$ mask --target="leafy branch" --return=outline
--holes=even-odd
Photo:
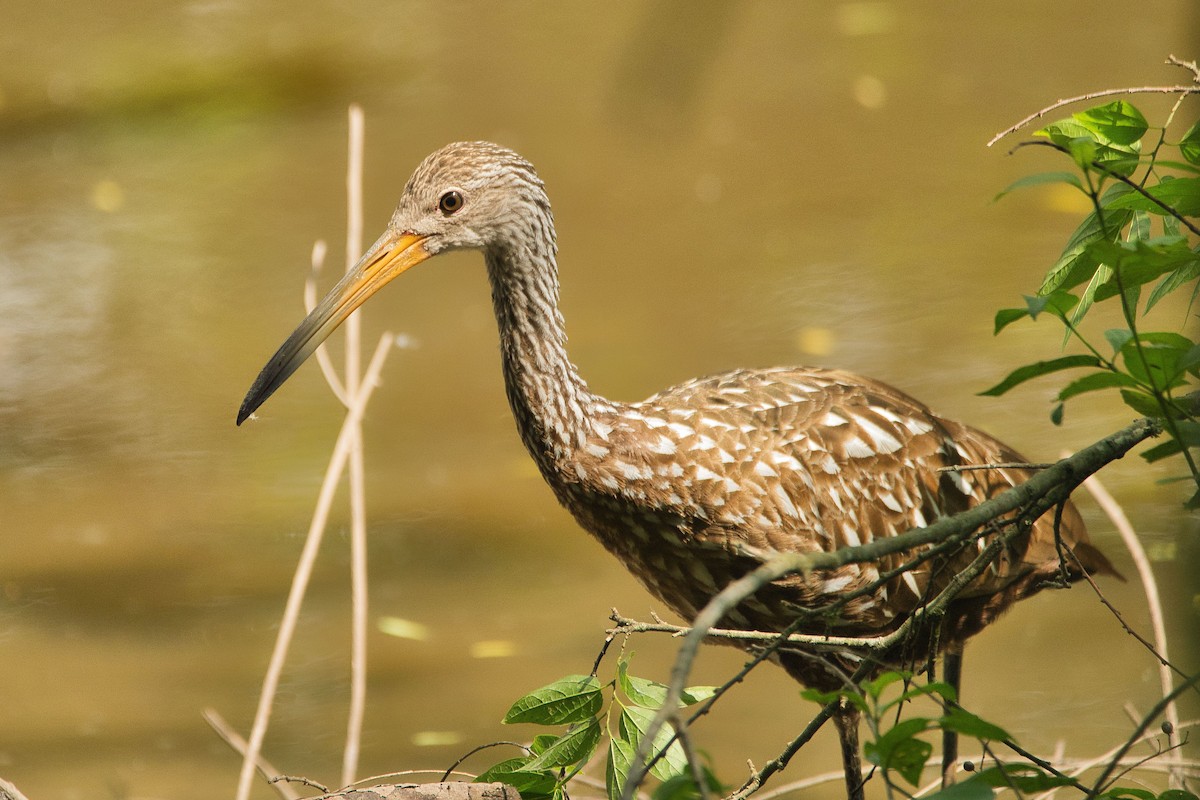
[[[1147,330],[1146,319],[1166,296],[1190,289],[1185,307],[1190,317],[1200,285],[1200,120],[1175,139],[1168,135],[1181,104],[1177,101],[1163,124],[1155,128],[1135,106],[1123,99],[1072,114],[1035,132],[1036,140],[1018,145],[1047,147],[1071,159],[1074,171],[1040,173],[1020,179],[1001,193],[1048,183],[1064,184],[1084,194],[1092,207],[1046,274],[1035,296],[1025,297],[1025,308],[1002,308],[995,317],[995,333],[1022,319],[1048,314],[1065,326],[1065,342],[1075,341],[1087,351],[1022,365],[982,394],[998,396],[1031,379],[1066,370],[1086,371],[1059,390],[1050,419],[1061,424],[1067,400],[1090,392],[1115,390],[1123,402],[1137,413],[1159,420],[1170,439],[1142,454],[1149,461],[1180,455],[1192,480],[1200,490],[1200,468],[1195,450],[1200,444],[1198,380],[1200,376],[1200,345],[1182,330]],[[1104,331],[1104,343],[1093,340],[1081,330],[1081,322],[1097,303],[1116,302],[1125,326]],[[1200,85],[1176,88],[1181,97],[1200,92]],[[1187,506],[1200,508],[1200,491],[1195,491]],[[1197,72],[1194,63],[1173,62]]]

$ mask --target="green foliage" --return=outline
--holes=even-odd
[[[595,716],[602,707],[603,699],[600,684],[594,676],[568,676],[522,697],[509,710],[502,721],[506,724],[520,723],[524,722],[547,725],[554,725],[584,721]]]
[[[569,675],[523,696],[515,702],[502,720],[507,724],[531,724],[566,728],[561,733],[536,735],[526,755],[498,762],[476,778],[478,782],[500,781],[518,788],[524,800],[559,800],[565,796],[567,783],[589,762],[607,735],[608,739],[605,772],[608,798],[617,800],[638,751],[654,718],[667,699],[667,685],[629,674],[627,658],[618,661],[616,678],[603,685],[596,676]],[[659,730],[648,751],[653,760],[649,773],[662,782],[653,795],[654,800],[689,800],[699,796],[685,752],[668,726]],[[693,705],[714,696],[715,687],[692,687],[684,690],[678,707]],[[697,765],[711,789],[718,792],[723,788],[706,765]],[[605,705],[605,692],[611,694],[611,701]]]
[[[1157,795],[1150,791],[1138,788],[1120,787],[1115,787],[1098,796],[1112,800],[1200,800],[1193,792],[1177,789],[1166,790]]]
[[[882,779],[890,786],[894,785],[893,772],[912,787],[919,787],[923,773],[934,750],[933,744],[923,737],[931,732],[949,730],[983,742],[1010,739],[1004,729],[975,715],[956,705],[956,694],[952,686],[942,682],[913,683],[913,673],[900,671],[889,671],[863,684],[860,691],[845,689],[832,692],[803,690],[802,697],[824,705],[839,699],[858,708],[874,737],[864,742],[863,753],[866,760],[880,768]],[[993,790],[987,785],[970,785],[968,781],[947,790],[952,793],[942,800],[966,800],[973,797],[990,798]],[[913,700],[928,697],[942,706],[944,713],[939,716],[901,716]]]
[[[1189,329],[1200,277],[1200,121],[1193,125],[1179,138],[1171,139],[1171,119],[1156,127],[1132,104],[1122,99],[1075,113],[1071,118],[1054,122],[1034,134],[1073,162],[1074,171],[1038,173],[1019,180],[1002,193],[1045,183],[1061,183],[1084,193],[1092,207],[1067,242],[1059,258],[1048,268],[1035,297],[1027,297],[1025,308],[1000,309],[995,318],[996,334],[1023,318],[1037,319],[1044,312],[1062,322],[1067,341],[1076,341],[1085,351],[1020,366],[982,394],[998,396],[1029,380],[1068,369],[1085,369],[1087,373],[1070,381],[1059,392],[1050,416],[1057,425],[1062,420],[1066,401],[1085,393],[1111,391],[1136,413],[1161,420],[1171,440],[1145,453],[1150,461],[1180,455],[1198,489],[1200,478],[1195,452],[1200,445],[1196,419],[1198,404],[1195,393],[1200,382],[1200,346],[1185,331],[1148,328],[1146,318],[1167,295],[1189,289],[1186,318],[1175,323]],[[1107,302],[1118,306],[1125,326],[1104,332],[1107,348],[1086,335],[1079,327],[1094,305]],[[1188,503],[1200,508],[1200,490]]]

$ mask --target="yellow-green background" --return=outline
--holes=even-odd
[[[1054,99],[1101,88],[1176,83],[1188,76],[1161,63],[1169,53],[1196,58],[1200,16],[1194,1],[1060,2],[257,3],[238,1],[80,3],[5,0],[0,42],[0,772],[36,800],[59,798],[207,798],[231,794],[237,762],[199,718],[210,705],[246,732],[275,628],[340,414],[313,366],[306,367],[244,428],[233,427],[234,411],[253,376],[301,315],[300,291],[313,239],[328,238],[335,268],[343,248],[346,104],[366,108],[366,238],[381,229],[412,166],[447,140],[489,138],[518,149],[538,166],[556,206],[565,313],[574,357],[595,390],[629,401],[691,376],[742,366],[806,362],[840,366],[882,378],[1042,459],[1095,440],[1132,416],[1107,398],[1073,403],[1060,430],[1047,421],[1055,381],[1043,380],[996,401],[975,395],[1018,363],[1058,354],[1058,328],[1023,324],[992,338],[991,313],[1034,289],[1083,211],[1076,197],[1045,189],[990,203],[1017,176],[1058,166],[1044,153],[983,147],[991,135]],[[533,735],[497,724],[509,702],[526,690],[592,665],[612,605],[633,616],[663,610],[560,510],[521,450],[504,400],[488,288],[478,255],[459,254],[423,266],[369,305],[365,325],[368,346],[385,327],[408,334],[418,347],[393,353],[366,424],[373,620],[392,615],[428,626],[424,642],[373,633],[363,773],[445,765],[482,741]],[[1154,664],[1085,588],[1024,603],[967,651],[966,704],[1042,752],[1061,739],[1079,756],[1117,744],[1131,728],[1121,704],[1149,707],[1158,687]],[[348,686],[346,512],[339,506],[286,675],[265,752],[284,771],[336,782]],[[1196,669],[1196,580],[1177,557],[1189,548],[1181,492],[1132,457],[1104,474],[1158,559],[1178,661]],[[773,755],[813,711],[781,672],[764,667],[718,707],[695,733],[729,782]],[[836,748],[828,735],[795,760],[791,778],[837,769]],[[635,671],[663,678],[671,641],[638,639]],[[1103,586],[1139,630],[1148,629],[1137,583]],[[706,653],[696,682],[717,682],[742,662],[734,650]],[[1133,575],[1113,531],[1083,499],[1096,541]],[[1184,323],[1179,305],[1163,308],[1161,328]],[[1143,101],[1160,120],[1166,100]]]

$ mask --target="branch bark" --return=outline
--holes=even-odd
[[[313,800],[521,800],[520,794],[513,788],[501,783],[444,782],[425,784],[384,784],[363,788],[350,788],[313,798]]]

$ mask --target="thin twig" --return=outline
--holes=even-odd
[[[1022,462],[1007,462],[1005,463],[997,463],[973,465],[953,465],[941,467],[936,470],[938,473],[961,472],[983,470],[1016,469],[1039,470],[1054,466],[1053,462],[1036,463]]]
[[[1155,93],[1162,94],[1200,94],[1200,86],[1184,86],[1156,86],[1123,88],[1102,90],[1059,100],[1052,104],[1028,116],[1006,129],[997,134],[986,143],[989,148],[1002,139],[1056,109],[1079,102],[1115,95]]]
[[[368,582],[364,456],[361,424],[356,424],[352,437],[349,464],[349,494],[351,517],[351,585],[352,607],[351,686],[346,742],[344,747],[341,786],[349,786],[354,782],[357,771],[366,703],[368,611]],[[349,110],[349,134],[347,182],[347,204],[348,208],[346,268],[349,272],[357,262],[361,253],[362,219],[363,126],[364,116],[361,106],[352,103]],[[347,393],[355,398],[360,391],[361,328],[357,314],[353,314],[347,329],[345,374]]]
[[[1094,797],[1100,794],[1108,788],[1108,779],[1118,767],[1127,752],[1142,739],[1146,731],[1159,717],[1167,706],[1171,704],[1177,697],[1190,690],[1200,681],[1200,672],[1189,678],[1156,703],[1137,726],[1127,741],[1116,749],[1113,759],[1107,763],[1089,792],[1089,797]]]
[[[700,800],[710,800],[711,795],[704,769],[688,732],[688,723],[680,719],[676,713],[673,721],[674,737],[679,743],[682,749]]]
[[[351,405],[343,422],[319,492],[316,506],[301,556],[294,575],[272,654],[263,683],[258,705],[239,779],[236,800],[248,800],[256,763],[269,722],[273,701],[323,535],[338,482],[347,462],[354,430],[361,419],[393,340],[391,334],[385,333],[381,338],[368,367],[362,390]]]
[[[840,702],[836,700],[825,705],[812,719],[802,732],[789,743],[780,754],[766,764],[759,770],[753,773],[739,789],[725,798],[725,800],[744,800],[756,792],[771,775],[785,768],[793,755],[801,749],[832,716]],[[858,671],[865,673],[865,668]],[[864,776],[869,773],[864,770]]]
[[[244,756],[246,752],[246,741],[215,709],[209,708],[203,711],[202,716],[218,736],[237,753]],[[260,755],[256,758],[256,767],[262,776],[270,782],[272,778],[280,774],[279,770]],[[276,792],[285,800],[299,800],[300,794],[286,784],[272,784]]]
[[[1143,585],[1155,641],[1153,651],[1160,663],[1159,668],[1161,690],[1163,697],[1169,695],[1173,689],[1172,671],[1169,660],[1168,643],[1162,607],[1156,579],[1147,554],[1124,511],[1095,475],[1090,477],[1083,483],[1117,529],[1130,553]],[[1172,730],[1167,735],[1168,744],[1172,747],[1178,744],[1179,718],[1177,704],[1171,703],[1166,707],[1164,715]],[[1171,788],[1181,788],[1181,779],[1172,774],[1170,781]],[[1174,764],[1182,761],[1182,752],[1176,750],[1170,760]]]
[[[501,746],[512,746],[525,751],[527,753],[531,753],[530,748],[518,742],[512,741],[496,741],[476,746],[462,755],[457,759],[445,770],[441,774],[438,782],[443,782],[447,781],[460,765],[473,755],[484,750]]]
[[[1200,67],[1198,67],[1196,60],[1189,61],[1185,61],[1178,58],[1173,54],[1169,54],[1165,63],[1183,68],[1191,72],[1193,80],[1196,84],[1200,85]]]
[[[311,257],[311,269],[304,286],[304,305],[306,313],[311,313],[317,303],[317,277],[323,267],[327,249],[326,241],[318,239],[313,246]],[[315,352],[315,358],[331,391],[343,406],[349,407],[348,396],[329,355],[326,343],[322,343]]]
[[[329,793],[329,787],[313,779],[303,776],[295,776],[291,775],[277,774],[269,779],[268,783],[272,785],[288,785],[292,783],[297,783],[303,786],[315,788],[324,794]]]
[[[1126,632],[1140,643],[1162,666],[1175,672],[1182,677],[1188,677],[1185,672],[1167,660],[1157,650],[1155,644],[1148,640],[1125,620],[1124,616],[1106,596],[1090,575],[1084,572],[1084,578],[1099,600],[1110,612]],[[1069,551],[1069,556],[1074,559],[1076,563],[1080,564],[1078,557],[1074,553]]]

